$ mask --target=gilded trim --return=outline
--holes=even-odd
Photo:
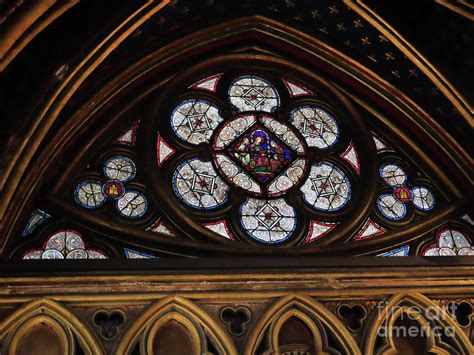
[[[53,300],[46,298],[38,298],[24,305],[10,315],[0,323],[0,339],[11,333],[16,331],[25,322],[39,315],[50,317],[64,326],[76,335],[83,346],[86,354],[93,355],[102,355],[104,352],[98,340],[82,322],[68,309]]]
[[[16,14],[12,20],[14,22],[4,33],[0,32],[2,39],[0,42],[0,74],[9,64],[37,35],[54,21],[79,2],[79,0],[68,0],[64,1],[50,0],[40,0],[31,2],[31,7],[27,5],[25,13],[21,13],[23,8],[22,7],[17,11],[21,14]]]
[[[229,355],[237,355],[237,351],[232,339],[217,322],[217,321],[198,306],[191,301],[182,297],[174,296],[170,296],[164,298],[148,307],[135,321],[128,329],[122,337],[114,353],[120,355],[129,353],[139,337],[147,327],[152,326],[158,321],[161,325],[160,318],[169,314],[173,317],[180,313],[180,318],[189,314],[190,318],[198,322],[208,336],[213,337],[215,341],[214,345],[222,352]]]
[[[71,332],[66,330],[59,322],[50,316],[42,314],[34,316],[22,323],[10,336],[10,340],[8,343],[7,354],[13,355],[17,354],[23,338],[36,326],[40,324],[45,324],[51,328],[55,334],[59,337],[61,349],[64,351],[64,354],[71,355],[75,355],[74,346],[74,339]]]
[[[313,317],[325,325],[324,326],[338,341],[344,349],[344,354],[353,354],[357,355],[362,354],[358,346],[349,332],[336,316],[323,305],[310,297],[305,295],[300,295],[292,294],[278,300],[266,309],[263,314],[252,327],[246,340],[246,345],[243,354],[256,354],[259,345],[263,339],[268,328],[273,325],[279,325],[280,318],[286,318],[287,313],[297,311]],[[278,332],[274,332],[272,339],[273,346],[278,343]],[[314,333],[314,327],[307,324]],[[307,318],[302,320],[306,322]]]
[[[466,1],[464,0],[435,0],[435,2],[460,15],[463,16],[472,21],[474,21],[474,15],[472,11],[473,9],[474,11],[474,6]]]
[[[452,339],[464,354],[474,354],[474,347],[467,336],[456,321],[443,309],[424,295],[417,293],[401,293],[391,297],[387,302],[383,301],[383,306],[373,312],[370,322],[364,334],[364,341],[363,346],[364,354],[372,354],[374,353],[378,335],[378,331],[381,325],[388,320],[388,324],[393,324],[396,319],[399,315],[401,307],[408,307],[413,310],[416,309],[419,313],[426,310],[435,309],[439,319],[435,320],[444,328],[449,327],[454,330],[455,337]],[[389,337],[388,341],[393,346],[393,341]],[[429,345],[435,347],[434,343],[430,341]],[[427,325],[426,319],[420,320]]]
[[[38,116],[33,122],[29,130],[25,136],[20,147],[14,153],[0,181],[0,189],[3,195],[0,204],[0,220],[2,219],[7,209],[10,200],[15,190],[6,188],[7,180],[15,186],[25,171],[37,148],[37,144],[31,144],[32,141],[45,136],[48,131],[68,101],[80,86],[99,65],[104,61],[107,56],[135,31],[139,27],[158,11],[168,4],[171,0],[163,0],[156,4],[153,0],[149,0],[119,25],[80,62],[69,74],[50,98]]]

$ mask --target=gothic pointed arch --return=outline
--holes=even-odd
[[[429,156],[428,152],[417,148],[417,140],[430,140],[427,149],[454,149],[456,145],[441,147],[443,130],[432,130],[433,119],[400,92],[348,57],[310,36],[299,36],[293,29],[263,17],[255,16],[243,21],[233,21],[193,34],[193,48],[183,46],[189,39],[184,38],[145,57],[108,84],[80,110],[69,119],[70,124],[61,128],[38,161],[44,167],[25,179],[15,192],[25,197],[15,200],[16,219],[26,212],[28,197],[38,190],[48,174],[53,186],[43,200],[48,213],[88,229],[98,250],[116,256],[134,254],[192,255],[229,253],[252,254],[280,253],[281,247],[267,248],[265,244],[281,245],[287,254],[321,254],[372,255],[403,246],[408,254],[410,241],[427,240],[425,236],[460,212],[465,201],[457,184]],[[276,112],[266,113],[249,104],[241,109],[259,112],[249,136],[252,141],[258,133],[268,154],[245,167],[245,159],[237,162],[238,139],[222,154],[202,141],[201,129],[183,139],[187,127],[172,130],[164,117],[172,115],[173,109],[167,106],[171,99],[165,93],[184,98],[180,110],[195,102],[217,108],[214,113],[216,122],[189,117],[196,123],[210,125],[207,136],[218,126],[217,131],[231,127],[237,98],[228,105],[224,94],[237,78],[244,78],[249,69],[261,83],[274,87]],[[9,257],[22,256],[26,247],[37,251],[53,230],[36,233],[36,241],[29,239],[15,246],[13,240],[20,227],[12,223],[4,240],[10,247]],[[179,192],[176,185],[185,183],[178,175],[189,170],[203,187],[189,187]],[[74,149],[73,158],[55,174],[50,173],[61,155],[66,149]],[[319,123],[333,130],[323,141],[306,127],[306,120],[317,129]],[[378,142],[397,136],[391,148],[376,148],[371,131],[377,132]],[[197,64],[176,75],[178,64],[191,56]],[[120,177],[107,169],[118,164],[132,170],[127,176]],[[325,122],[305,118],[316,107],[326,115]],[[86,148],[82,148],[77,133],[91,131]],[[444,164],[456,164],[463,159],[453,151]],[[419,158],[416,163],[401,162],[414,151]],[[249,38],[257,47],[250,49],[242,44],[242,38]],[[131,136],[131,144],[118,146],[125,133]],[[358,95],[352,95],[344,84],[357,85]],[[201,197],[201,201],[188,202],[183,193]],[[145,100],[151,103],[147,114],[139,114]],[[376,122],[374,126],[361,117],[361,109]],[[416,124],[420,129],[408,136],[408,127]],[[213,57],[208,59],[209,44],[213,42]],[[282,45],[286,49],[277,56],[274,50]],[[163,231],[174,231],[178,238],[171,238]],[[132,98],[124,105],[119,103],[125,95]],[[210,166],[194,167],[200,159]],[[192,155],[192,144],[203,143]],[[402,174],[391,181],[387,174]],[[272,100],[255,94],[255,100]],[[379,110],[395,111],[390,117]],[[132,234],[134,243],[123,244]],[[118,214],[106,207],[115,204]],[[294,125],[284,123],[288,115]],[[220,139],[215,132],[212,139],[216,143]],[[326,170],[329,175],[325,178],[320,174]],[[338,74],[328,80],[331,71]],[[88,194],[95,202],[89,205]],[[230,44],[234,49],[230,52],[226,49]],[[138,252],[132,245],[139,245]]]
[[[233,340],[215,320],[195,303],[182,297],[169,296],[149,306],[135,321],[128,329],[115,349],[115,353],[120,354],[129,354],[135,346],[139,346],[143,354],[149,354],[153,353],[154,346],[159,346],[156,339],[162,330],[171,322],[176,322],[180,327],[184,327],[188,333],[190,348],[188,351],[198,354],[206,354],[211,345],[220,354],[237,354]]]
[[[266,354],[279,354],[283,352],[300,351],[312,353],[313,352],[326,354],[337,353],[338,352],[348,354],[362,354],[352,336],[336,316],[326,307],[309,296],[297,295],[289,295],[276,301],[268,307],[258,319],[249,332],[246,342],[244,353],[253,354],[257,354],[259,350]],[[308,328],[313,336],[312,343],[303,345],[311,347],[301,347],[302,344],[281,344],[279,337],[279,333],[282,327],[290,318],[295,318],[304,323]]]
[[[389,354],[396,353],[395,339],[399,330],[408,330],[412,327],[421,329],[419,342],[427,342],[423,345],[427,351],[439,354],[465,354],[474,352],[472,344],[459,325],[447,311],[423,295],[416,293],[400,293],[380,302],[377,311],[373,313],[365,332],[363,349],[366,354]],[[404,325],[403,320],[410,322]],[[402,321],[396,324],[398,320]]]
[[[45,324],[53,334],[52,338],[58,340],[57,348],[68,353],[67,350],[73,351],[75,347],[75,339],[77,339],[79,345],[86,354],[105,354],[99,342],[87,325],[75,316],[73,312],[63,305],[51,299],[45,298],[41,298],[30,302],[22,306],[3,320],[0,326],[0,339],[5,343],[5,349],[12,351],[21,347],[21,342],[23,338],[27,338],[29,333],[34,331],[35,326]]]

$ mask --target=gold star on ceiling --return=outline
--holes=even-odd
[[[360,26],[360,28],[364,27],[364,26],[361,20],[359,19],[357,20],[355,20],[353,21],[355,28],[359,28]]]
[[[312,11],[311,10],[311,14],[313,18],[320,17],[319,11],[316,9]]]
[[[337,26],[337,30],[339,31],[343,31],[346,30],[345,25],[344,27],[344,23],[339,23],[335,26]]]
[[[409,70],[409,76],[412,77],[418,77],[418,75],[416,69],[413,68]]]
[[[339,11],[338,11],[336,6],[334,4],[333,6],[329,6],[330,15],[331,14],[339,13]]]
[[[374,54],[366,56],[373,61],[376,62],[378,62],[377,59],[376,59]]]
[[[363,37],[365,38],[361,38],[362,43],[364,46],[367,45],[371,45],[371,43],[368,37]]]

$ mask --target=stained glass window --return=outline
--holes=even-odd
[[[33,211],[22,233],[22,236],[26,236],[30,234],[40,225],[46,220],[51,217],[49,214],[39,209],[35,209],[37,210]]]
[[[292,122],[295,126],[302,134],[306,139],[308,146],[313,146],[322,149],[327,149],[337,142],[339,135],[339,128],[335,119],[331,114],[322,108],[314,105],[309,105],[305,106],[300,106],[294,109],[291,113],[291,118]]]
[[[100,181],[92,180],[85,180],[78,184],[76,188],[75,195],[76,202],[82,206],[88,208],[96,208],[103,204],[106,198],[102,191],[102,184]]]
[[[408,256],[410,248],[408,245],[406,246],[401,247],[382,253],[381,253],[376,256],[391,257],[397,257]]]
[[[405,218],[407,211],[407,204],[413,203],[414,208],[423,211],[429,211],[435,206],[435,198],[433,192],[428,188],[424,186],[416,186],[410,189],[406,184],[408,179],[407,175],[403,168],[396,164],[391,163],[380,166],[380,176],[384,183],[393,188],[392,193],[388,194],[383,194],[379,196],[377,202],[378,208],[384,217],[396,221]]]
[[[456,229],[445,229],[438,233],[436,239],[436,243],[429,246],[423,251],[422,256],[454,256],[458,255],[463,256],[474,256],[474,248],[468,236],[462,232]]]
[[[213,131],[222,120],[216,107],[210,103],[203,100],[195,100],[191,99],[183,102],[177,106],[172,114],[172,126],[177,136],[183,140],[195,145],[205,142],[209,142],[211,136]]]
[[[212,242],[246,243],[250,246],[270,245],[315,247],[326,240],[332,246],[332,235],[348,243],[364,244],[368,239],[382,239],[399,225],[422,218],[436,207],[440,194],[430,183],[429,176],[415,167],[374,127],[357,126],[350,110],[334,105],[338,97],[326,100],[328,93],[311,86],[310,82],[264,70],[253,72],[233,70],[228,72],[219,70],[206,76],[188,79],[163,94],[167,96],[157,102],[158,107],[131,126],[122,128],[113,141],[113,147],[101,152],[88,166],[88,171],[74,180],[74,200],[81,206],[148,233],[154,233],[158,243],[167,237],[170,243],[187,237],[195,241],[212,237]],[[155,257],[152,249],[149,254],[142,245],[122,245],[119,254],[131,259]],[[408,255],[410,244],[380,252],[375,250],[371,255],[392,256]],[[342,233],[348,219],[355,220],[353,230]],[[42,258],[47,246],[31,253]],[[372,199],[364,199],[365,190],[372,190]],[[435,245],[427,255],[446,246]],[[373,153],[370,165],[365,157]],[[55,251],[49,251],[46,255],[60,255]],[[363,217],[358,210],[365,204]],[[421,254],[419,244],[413,247]]]
[[[377,223],[370,218],[368,218],[361,229],[358,231],[354,239],[359,240],[376,237],[376,236],[384,234],[384,233],[388,230],[383,227],[382,227]]]
[[[204,209],[212,209],[218,207],[227,200],[227,195],[228,187],[220,177],[218,176],[210,162],[204,162],[197,159],[193,159],[185,162],[176,169],[173,180],[174,188],[177,195],[186,203],[193,207]]]
[[[217,91],[216,90],[216,88],[220,78],[222,77],[222,73],[219,73],[203,79],[191,85],[189,88],[199,90],[203,90],[213,92]]]
[[[108,179],[104,182],[97,180],[86,180],[79,183],[76,188],[74,197],[77,203],[82,206],[88,208],[96,208],[102,205],[107,199],[116,201],[115,205],[117,210],[120,215],[126,218],[134,219],[142,217],[147,212],[148,202],[145,196],[142,192],[128,189],[125,184],[133,180],[136,174],[136,165],[131,159],[125,156],[117,155],[106,160],[103,165],[103,174]]]
[[[236,78],[229,88],[229,98],[231,103],[240,111],[257,111],[272,112],[280,103],[279,96],[274,86],[264,79],[257,76],[243,76]]]
[[[308,178],[301,188],[305,201],[310,204],[313,208],[323,211],[333,211],[341,208],[350,200],[350,182],[342,171],[332,164],[327,162],[323,162],[312,166]]]
[[[313,242],[323,237],[327,234],[331,232],[337,225],[337,223],[331,223],[314,220],[312,220],[311,223],[307,238],[306,237],[306,242],[309,243]]]
[[[179,162],[173,162],[172,184],[175,195],[188,207],[198,210],[214,210],[222,206],[236,205],[239,210],[240,224],[231,223],[225,218],[215,222],[202,223],[204,227],[228,239],[235,239],[234,234],[248,236],[262,243],[279,243],[292,238],[298,224],[302,223],[299,219],[296,206],[287,200],[288,193],[294,196],[298,188],[303,198],[315,211],[336,212],[344,208],[351,200],[351,181],[340,163],[313,159],[309,152],[310,148],[328,152],[339,142],[340,128],[334,115],[324,108],[313,104],[297,104],[283,117],[274,115],[274,110],[281,105],[279,92],[275,84],[259,75],[238,75],[231,78],[224,73],[219,73],[197,81],[188,88],[216,93],[220,90],[227,92],[228,100],[239,112],[221,117],[220,113],[233,111],[210,99],[189,98],[176,104],[170,111],[170,127],[176,138],[194,144],[207,143],[206,151],[189,149],[173,144],[174,137],[162,138],[167,128],[163,124],[157,133],[156,148],[157,164],[160,169],[164,166],[164,161],[173,155],[187,157]],[[314,241],[335,228],[338,223],[321,221],[312,223],[303,240]],[[291,97],[297,98],[312,97],[314,92],[296,80],[283,78],[283,83]],[[338,157],[346,161],[358,175],[362,169],[354,142],[349,142],[349,146]],[[228,198],[235,193],[248,196],[243,202]],[[229,86],[218,89],[220,84]]]
[[[242,225],[248,234],[259,241],[267,243],[275,243],[283,241],[290,237],[296,225],[296,216],[294,208],[287,204],[284,199],[270,200],[264,200],[249,198],[241,207],[240,213],[242,220]]]
[[[44,245],[43,248],[39,249],[31,250],[24,254],[22,258],[25,260],[42,259],[107,259],[108,257],[104,252],[94,249],[88,248],[85,243],[80,233],[76,231],[68,229],[64,229],[56,232],[49,236]]]

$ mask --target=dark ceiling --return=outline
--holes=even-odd
[[[451,133],[472,151],[472,127],[461,117],[452,104],[437,89],[431,81],[418,70],[413,63],[391,43],[387,41],[368,23],[341,1],[332,0],[306,1],[289,0],[273,1],[178,0],[173,1],[149,20],[119,47],[96,71],[81,90],[81,94],[86,96],[102,84],[129,65],[165,43],[201,28],[230,19],[256,14],[263,15],[290,25],[314,36],[359,61],[390,82],[416,101],[445,127],[450,127]],[[60,82],[64,73],[73,68],[76,63],[124,18],[145,1],[121,1],[119,7],[117,1],[82,0],[39,34],[0,75],[0,115],[2,122],[0,137],[1,165],[5,165],[10,154],[32,121],[31,113]],[[366,2],[434,64],[472,104],[473,98],[473,39],[472,22],[465,18],[432,1],[420,0],[409,2],[371,1]],[[8,1],[0,1],[0,10],[8,9]],[[14,13],[0,27],[15,19]]]

